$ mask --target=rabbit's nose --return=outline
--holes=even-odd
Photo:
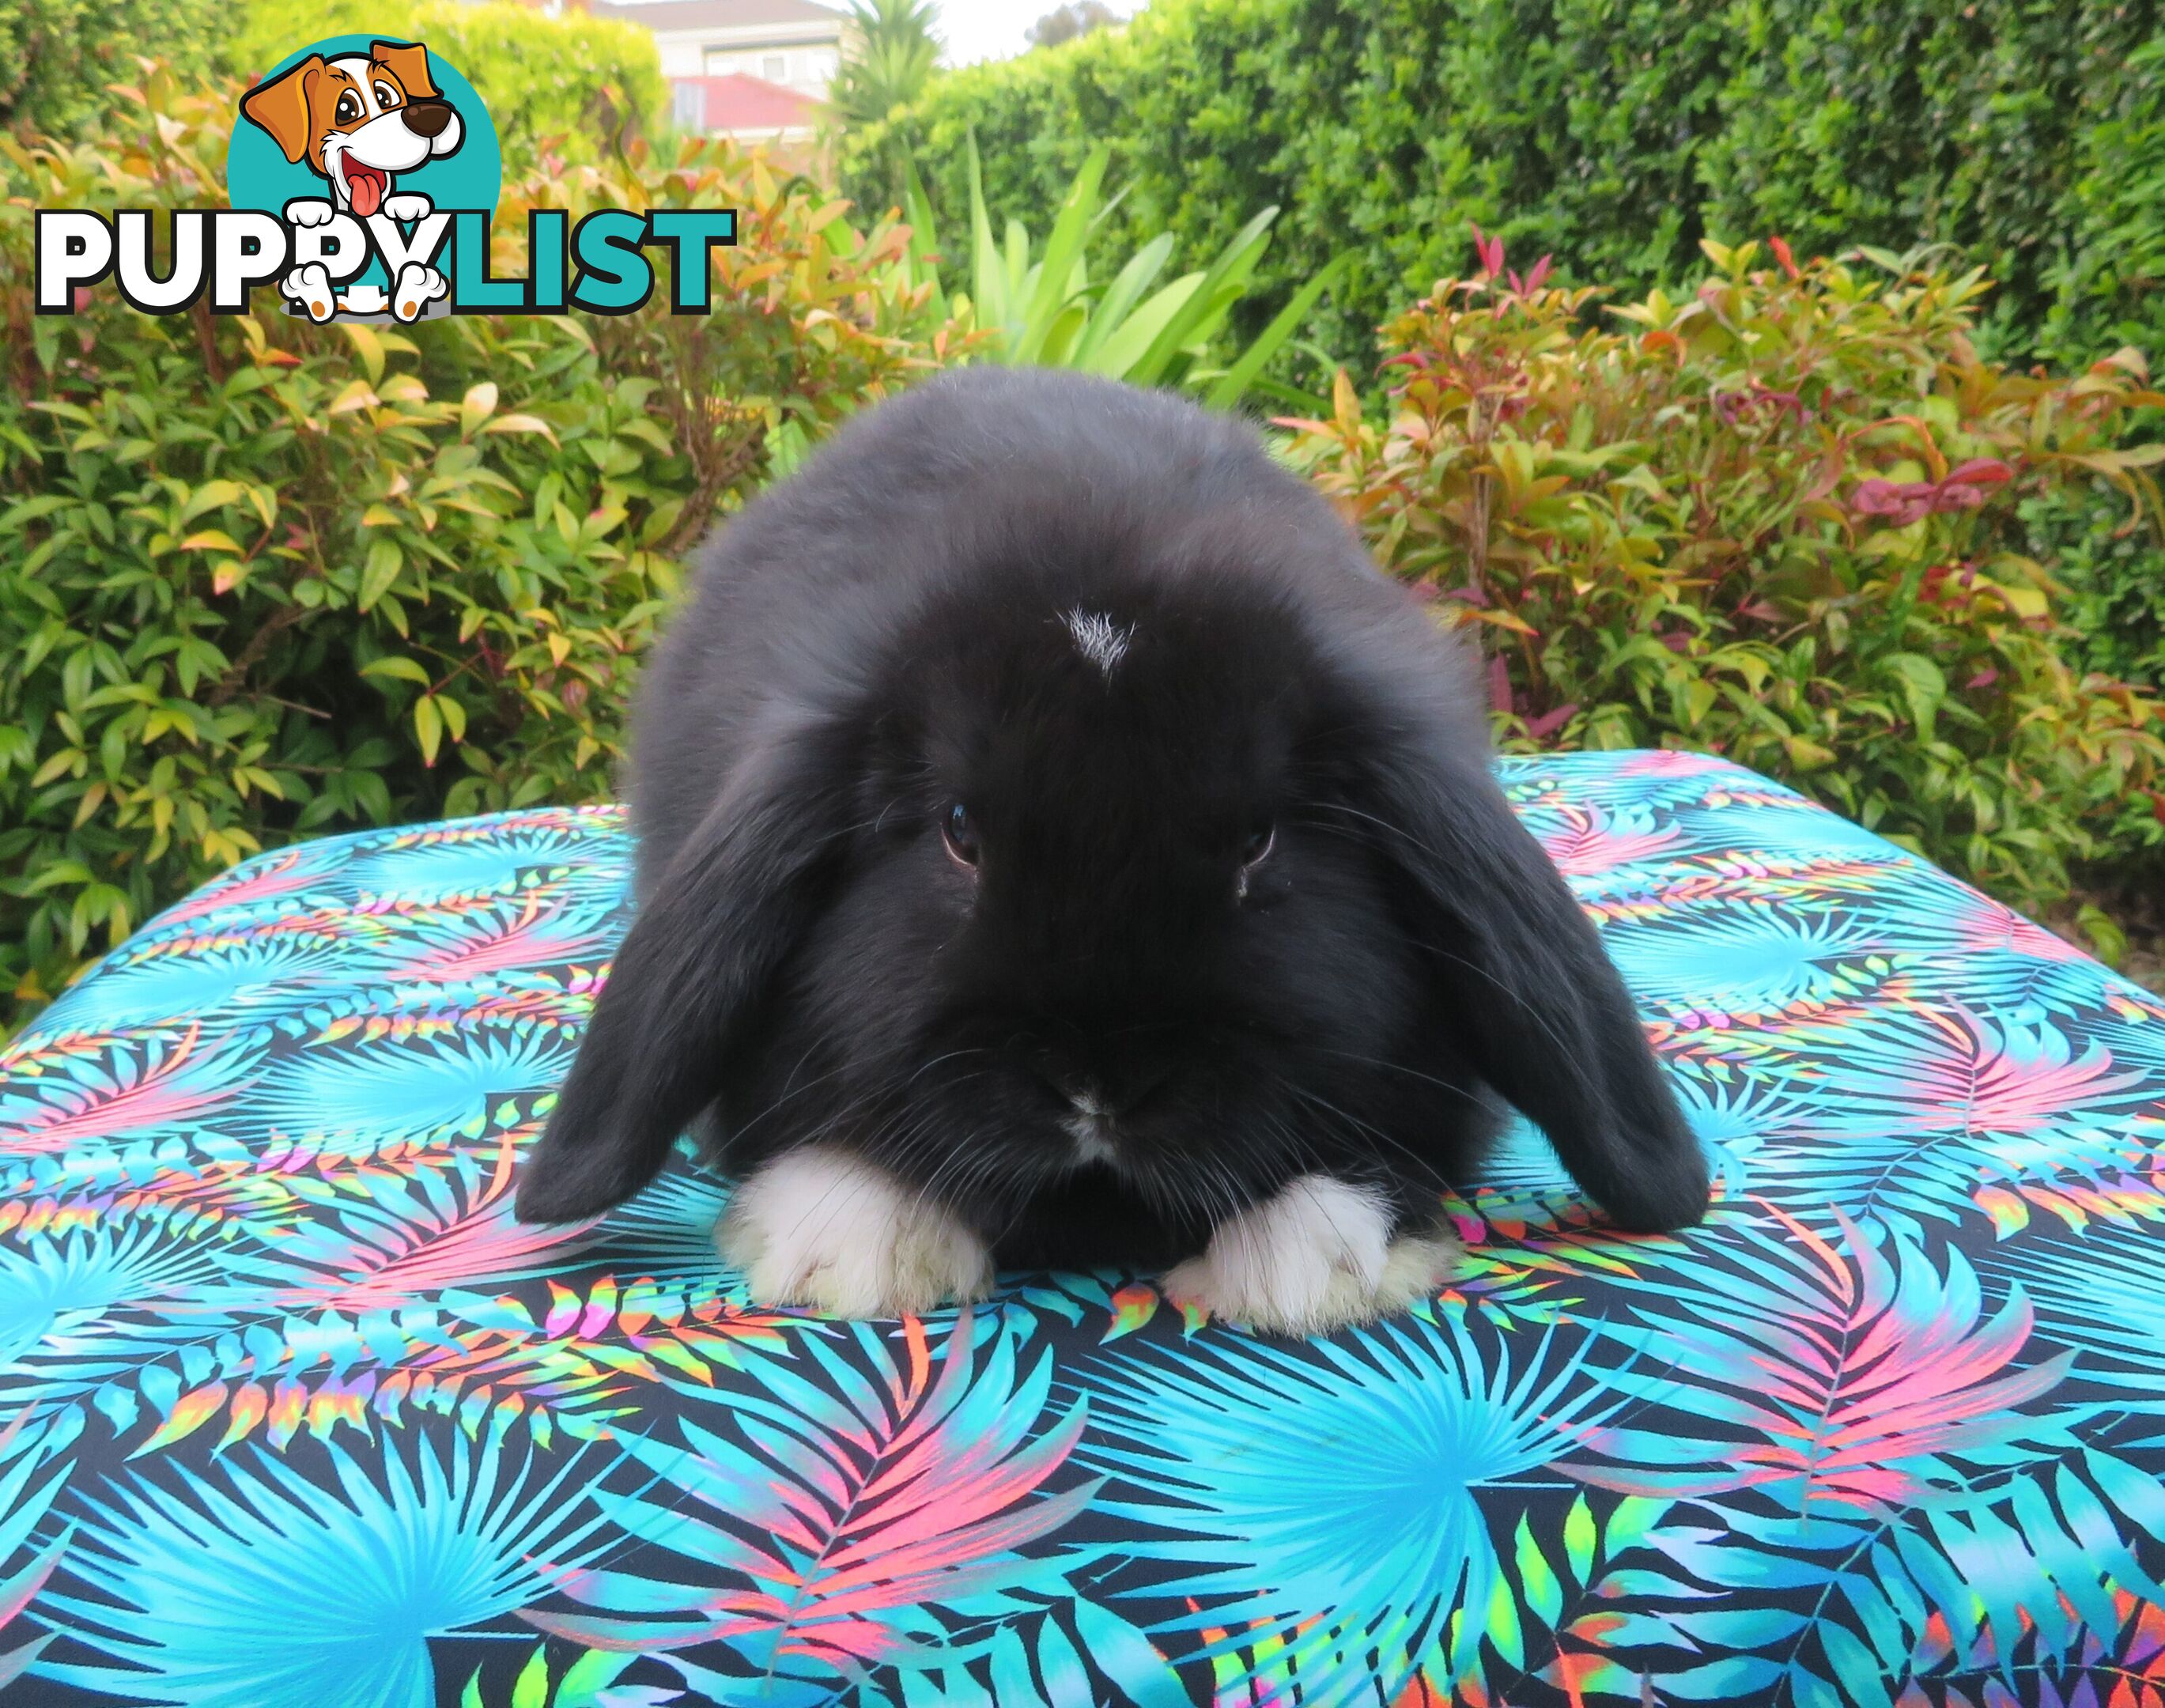
[[[1173,1070],[1173,1057],[1157,1051],[1119,1050],[1109,1046],[1093,1046],[1085,1040],[1035,1041],[1023,1052],[1023,1059],[1031,1073],[1081,1116],[1093,1120],[1114,1119],[1130,1112],[1162,1084]]]
[[[1116,1116],[1127,1115],[1145,1101],[1170,1076],[1170,1062],[1125,1062],[1095,1078],[1085,1089],[1095,1107],[1086,1110],[1080,1097],[1074,1099],[1078,1110],[1085,1113]]]
[[[1083,1073],[1051,1071],[1041,1066],[1036,1068],[1037,1076],[1077,1114],[1093,1121],[1112,1119],[1125,1114],[1136,1106],[1166,1077],[1162,1070],[1114,1078]]]

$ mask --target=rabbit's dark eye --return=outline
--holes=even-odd
[[[951,804],[942,821],[942,834],[946,852],[959,864],[975,868],[980,857],[980,845],[976,825],[967,809],[961,802]]]
[[[1253,828],[1245,839],[1241,851],[1241,860],[1244,866],[1252,867],[1264,860],[1272,852],[1275,839],[1275,825],[1267,820]]]

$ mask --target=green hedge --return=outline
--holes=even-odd
[[[108,85],[136,83],[141,72],[136,55],[162,57],[185,76],[208,69],[234,12],[229,0],[0,0],[0,124],[70,134],[92,124],[113,104]]]
[[[2165,312],[2147,290],[2149,267],[2165,244],[2165,106],[2159,98],[2159,7],[2147,0],[1159,0],[1125,29],[940,77],[915,108],[851,139],[845,187],[880,196],[870,163],[895,134],[914,148],[945,220],[967,209],[964,134],[977,130],[994,213],[1041,219],[1096,140],[1114,146],[1114,182],[1133,186],[1109,249],[1170,229],[1196,252],[1219,244],[1259,205],[1285,206],[1283,235],[1247,313],[1262,324],[1322,257],[1354,243],[1361,262],[1314,329],[1333,351],[1359,364],[1372,352],[1374,328],[1468,257],[1467,221],[1501,232],[1519,256],[1554,251],[1563,278],[1641,290],[1687,277],[1703,236],[1784,235],[1800,256],[1864,243],[1893,249],[1952,240],[2001,284],[1980,331],[1988,351],[2087,361],[2131,332],[2157,349]]]

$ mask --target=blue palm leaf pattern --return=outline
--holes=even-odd
[[[989,1305],[914,1321],[849,1325],[751,1307],[712,1244],[730,1185],[682,1152],[650,1190],[587,1227],[522,1228],[508,1199],[627,922],[631,841],[613,809],[538,809],[319,841],[260,856],[150,923],[0,1053],[0,1685],[14,1703],[621,1708],[676,1701],[888,1708],[1621,1708],[1710,1701],[1804,1708],[2158,1708],[2165,1676],[2165,1004],[2004,908],[1779,785],[1708,755],[1660,751],[1502,761],[1499,778],[1611,946],[1718,1181],[1707,1223],[1674,1237],[1610,1230],[1525,1120],[1441,1205],[1467,1247],[1460,1272],[1404,1318],[1314,1342],[1266,1341],[1182,1310],[1131,1273],[1007,1276]]]
[[[219,1275],[218,1254],[208,1243],[171,1241],[156,1226],[77,1228],[61,1236],[37,1236],[0,1250],[0,1366],[18,1375],[50,1365],[77,1370],[108,1368],[135,1355],[142,1342],[156,1336],[134,1319],[136,1313],[198,1298]]]
[[[101,976],[65,995],[45,1020],[47,1026],[61,1020],[86,1031],[104,1031],[163,1020],[189,1020],[210,1013],[235,1010],[280,1010],[292,1004],[298,987],[328,980],[343,983],[350,975],[350,946],[325,934],[312,933],[266,938],[167,943],[150,952],[116,957],[101,969]]]
[[[745,1363],[756,1387],[739,1394],[730,1437],[685,1419],[681,1447],[650,1438],[630,1445],[631,1457],[654,1473],[656,1494],[603,1499],[612,1520],[689,1568],[720,1574],[713,1589],[687,1590],[684,1567],[658,1580],[619,1571],[585,1573],[566,1585],[582,1611],[528,1616],[544,1628],[602,1646],[672,1652],[708,1642],[734,1649],[742,1660],[735,1675],[817,1690],[882,1660],[951,1659],[958,1645],[953,1622],[1028,1606],[1009,1597],[1056,1575],[1018,1550],[1061,1528],[1088,1500],[1093,1484],[1043,1492],[1072,1452],[1087,1409],[1078,1401],[1035,1441],[1030,1440],[1051,1390],[1048,1358],[1019,1362],[1014,1334],[996,1330],[979,1364],[967,1312],[954,1326],[935,1376],[922,1333],[910,1332],[897,1363],[861,1329],[856,1344],[872,1358],[870,1370],[851,1368],[817,1341],[805,1342],[802,1372],[762,1357]],[[687,1679],[703,1684],[727,1678],[693,1666]]]
[[[1605,936],[1606,946],[1642,1002],[1688,1015],[1704,1014],[1773,1015],[1801,1004],[1823,1004],[1852,997],[1885,975],[1887,938],[1867,922],[1837,913],[1748,905],[1718,912],[1708,910],[1688,923],[1613,926]]]
[[[200,1023],[147,1027],[120,1038],[94,1033],[54,1052],[51,1062],[40,1063],[37,1077],[0,1080],[0,1169],[23,1170],[15,1159],[29,1158],[28,1174],[43,1181],[50,1179],[53,1165],[37,1162],[38,1157],[66,1157],[61,1168],[97,1173],[114,1165],[113,1152],[195,1131],[224,1115],[235,1098],[234,1079],[245,1078],[261,1053],[250,1041],[229,1036],[206,1044]]]
[[[516,1463],[493,1442],[477,1448],[454,1437],[446,1448],[423,1445],[409,1462],[392,1452],[369,1467],[336,1448],[316,1479],[269,1453],[228,1461],[206,1477],[178,1468],[168,1485],[140,1475],[119,1483],[101,1510],[80,1520],[65,1575],[82,1588],[49,1590],[45,1600],[65,1634],[82,1636],[121,1666],[52,1663],[48,1675],[140,1700],[244,1708],[275,1701],[338,1708],[420,1708],[435,1700],[428,1638],[517,1610],[545,1593],[549,1569],[576,1569],[596,1552],[599,1517],[581,1508],[577,1458],[551,1469]]]
[[[2096,1369],[2110,1369],[2130,1409],[2165,1414],[2165,1315],[2157,1306],[2165,1290],[2165,1249],[2152,1238],[2112,1245],[2092,1241],[2060,1241],[2031,1247],[2010,1286],[2021,1285],[2057,1340],[2079,1350],[2084,1363]],[[2015,1268],[2001,1257],[1991,1267],[2004,1273]]]
[[[596,1228],[590,1255],[619,1272],[666,1286],[713,1290],[727,1278],[717,1265],[714,1228],[729,1201],[727,1184],[710,1175],[687,1168],[664,1175],[653,1187],[614,1211]]]
[[[1291,1632],[1327,1608],[1328,1617],[1292,1642],[1292,1662],[1323,1695],[1349,1683],[1394,1694],[1430,1646],[1458,1670],[1472,1663],[1485,1634],[1476,1622],[1449,1619],[1461,1607],[1492,1616],[1491,1642],[1509,1629],[1501,1567],[1477,1493],[1514,1484],[1562,1455],[1624,1403],[1578,1352],[1552,1357],[1553,1330],[1519,1348],[1454,1314],[1439,1321],[1405,1321],[1339,1338],[1313,1359],[1244,1347],[1241,1357],[1198,1347],[1179,1357],[1128,1357],[1111,1363],[1092,1384],[1111,1439],[1093,1443],[1085,1458],[1154,1490],[1151,1500],[1108,1505],[1119,1516],[1165,1531],[1152,1556],[1186,1567],[1157,1591],[1208,1603],[1190,1621]]]
[[[575,832],[550,820],[476,836],[455,830],[410,835],[355,861],[349,878],[366,895],[428,903],[484,894],[514,885],[524,873],[561,867],[582,851]]]
[[[577,1041],[554,1029],[506,1031],[471,1032],[420,1044],[371,1042],[280,1061],[260,1073],[240,1104],[240,1115],[267,1135],[313,1149],[367,1155],[396,1145],[426,1142],[450,1136],[478,1138],[503,1100],[550,1092],[566,1070]]]

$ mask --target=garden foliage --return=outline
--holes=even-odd
[[[1059,168],[1057,194],[998,242],[968,198],[971,266],[935,279],[929,208],[912,232],[720,145],[688,144],[664,160],[632,131],[570,165],[533,120],[531,169],[513,170],[498,221],[498,272],[517,272],[529,207],[735,205],[743,241],[714,255],[714,314],[670,315],[666,286],[634,317],[457,317],[409,329],[319,329],[277,314],[142,316],[102,287],[70,319],[29,312],[32,207],[218,206],[235,89],[183,96],[164,70],[126,92],[109,140],[0,140],[0,310],[8,334],[0,412],[0,1031],[161,905],[248,852],[326,831],[609,793],[629,677],[700,532],[863,402],[952,359],[1133,360],[1117,371],[1230,397],[1258,377],[1247,361],[1212,375],[1198,342],[1277,276],[1315,303],[1325,254],[1298,255],[1304,191],[1262,241],[1262,182],[1190,173],[1193,193],[1130,248],[1118,240],[1153,182],[1115,146]],[[1709,248],[1713,276],[1607,312],[1598,293],[1509,275],[1485,235],[1482,276],[1406,293],[1384,333],[1388,388],[1341,382],[1335,410],[1295,425],[1289,453],[1354,513],[1385,561],[1489,643],[1499,716],[1514,745],[1706,746],[1783,777],[2013,899],[2051,899],[2073,859],[2121,857],[2158,840],[2165,734],[2154,699],[2102,677],[2155,668],[2157,494],[2130,424],[2161,403],[2134,354],[2051,379],[1980,358],[1982,277]],[[2064,256],[2066,277],[2104,277],[2139,319],[2147,253],[2134,236],[2111,256]],[[1180,235],[1238,195],[1246,229],[1215,234],[1200,275],[1159,282]],[[2133,232],[2147,216],[2098,166],[2079,193]],[[1144,14],[1130,40],[1218,15],[1193,5]],[[1030,58],[1113,51],[1116,32]]]
[[[2026,550],[2025,506],[2113,491],[2122,525],[2152,530],[2162,519],[2152,470],[2165,448],[2120,444],[2130,412],[2164,403],[2131,352],[2067,380],[2015,372],[1979,358],[1972,335],[1981,277],[1919,271],[1890,256],[1857,266],[1707,244],[1714,270],[1697,288],[1602,309],[1594,293],[1504,270],[1502,243],[1483,239],[1479,276],[1446,281],[1385,328],[1390,419],[1379,427],[1343,382],[1335,419],[1294,421],[1293,457],[1345,505],[1388,567],[1435,597],[1440,619],[1476,630],[1489,657],[1492,703],[1514,746],[1683,746],[1718,752],[1784,779],[2000,894],[2035,904],[2065,893],[2068,862],[2165,842],[2165,707],[2131,687],[2077,673],[2063,659],[2065,590]]]
[[[772,441],[798,442],[935,357],[930,287],[910,283],[902,230],[852,229],[843,205],[721,145],[688,145],[674,165],[647,157],[553,171],[507,186],[496,270],[518,271],[528,206],[735,205],[741,245],[714,252],[713,315],[672,316],[666,277],[648,308],[626,319],[460,316],[412,328],[320,328],[282,317],[264,293],[253,315],[145,317],[99,288],[71,319],[32,314],[31,206],[215,206],[235,94],[178,96],[161,75],[137,92],[127,133],[113,146],[5,144],[0,281],[8,373],[0,393],[0,990],[33,1005],[151,912],[248,852],[307,834],[610,793],[630,666],[678,581],[677,564],[707,524],[766,475]]]
[[[1166,230],[1189,253],[1215,249],[1261,206],[1288,210],[1243,324],[1252,332],[1283,306],[1324,257],[1351,242],[1359,251],[1345,288],[1311,322],[1320,342],[1361,361],[1376,326],[1461,261],[1460,235],[1470,218],[1530,251],[1551,250],[1567,281],[1672,287],[1697,267],[1701,236],[1781,231],[1802,254],[1862,242],[1904,250],[1922,241],[1954,241],[2000,283],[1981,331],[1989,347],[2082,361],[2165,334],[2165,308],[2147,287],[2165,235],[2165,133],[2155,0],[1158,0],[1125,28],[937,78],[914,108],[856,134],[845,166],[852,187],[898,139],[912,150],[943,219],[967,209],[966,140],[975,133],[995,218],[1049,209],[1095,146],[1112,147],[1111,181],[1130,187],[1119,217],[1100,234],[1106,252],[1129,252]]]
[[[1207,265],[1159,284],[1175,246],[1170,234],[1161,234],[1122,261],[1109,279],[1093,282],[1086,252],[1090,230],[1112,210],[1103,192],[1109,153],[1102,149],[1091,155],[1061,199],[1041,251],[1035,251],[1025,222],[1011,215],[997,239],[979,186],[979,165],[971,151],[970,243],[944,245],[923,187],[912,171],[905,177],[911,253],[936,285],[942,267],[956,284],[955,310],[983,335],[977,359],[1016,365],[1065,368],[1143,385],[1188,389],[1216,408],[1232,408],[1258,388],[1307,404],[1314,399],[1265,377],[1264,370],[1341,270],[1342,261],[1321,265],[1270,324],[1219,362],[1212,348],[1248,292],[1280,209],[1264,208],[1250,219]]]
[[[184,75],[200,75],[208,70],[225,35],[231,8],[221,0],[0,0],[0,124],[71,134],[92,123],[113,104],[108,85],[133,80],[139,55],[161,55]]]

